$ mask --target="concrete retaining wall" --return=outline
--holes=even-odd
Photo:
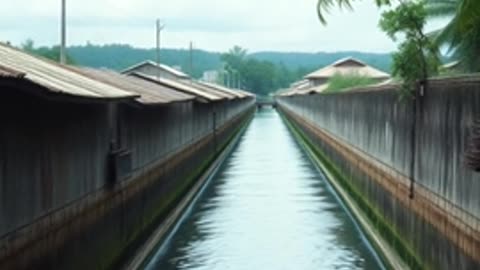
[[[12,90],[7,98],[0,100],[0,269],[76,269],[111,268],[119,265],[128,253],[136,247],[161,220],[178,199],[194,182],[197,177],[251,113],[254,106],[253,98],[204,104],[193,102],[177,103],[163,106],[137,107],[118,103],[78,104],[53,101]],[[108,183],[108,156],[112,145],[132,152],[132,171],[131,176],[113,184]]]
[[[415,128],[413,117],[412,101],[401,101],[394,87],[374,88],[339,94],[320,94],[277,98],[278,105],[307,136],[331,164],[352,188],[352,192],[360,196],[359,200],[364,200],[372,216],[388,227],[379,225],[394,246],[398,246],[400,250],[413,268],[446,269],[476,269],[480,267],[480,175],[465,167],[464,158],[473,119],[480,117],[480,80],[474,76],[430,81],[430,88],[425,92]],[[416,136],[411,138],[414,127]],[[409,198],[413,186],[413,198]]]

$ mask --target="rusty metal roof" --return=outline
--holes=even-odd
[[[228,98],[221,96],[213,92],[208,92],[188,84],[189,83],[182,83],[177,81],[171,80],[164,78],[156,78],[158,77],[135,72],[130,74],[130,75],[146,80],[163,85],[184,93],[188,94],[193,95],[201,99],[208,101],[218,101],[223,100]]]
[[[50,91],[56,93],[69,95],[77,97],[100,99],[113,99],[134,98],[138,95],[90,78],[54,62],[34,56],[12,47],[0,43],[0,77],[20,78],[41,86]]]
[[[121,74],[111,70],[103,69],[82,68],[77,71],[94,79],[133,93],[140,95],[136,100],[140,103],[148,105],[163,104],[168,104],[170,103],[187,101],[195,99],[195,96],[174,90],[170,88],[149,81],[134,77]]]

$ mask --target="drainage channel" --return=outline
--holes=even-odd
[[[174,227],[169,236],[159,243],[149,259],[144,264],[144,269],[319,269],[384,269],[383,264],[354,221],[328,184],[323,174],[317,169],[292,136],[276,111],[271,109],[261,109],[257,114],[231,154],[214,174],[211,180],[192,202],[189,209]]]

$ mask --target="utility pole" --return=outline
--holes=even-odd
[[[60,54],[60,63],[62,64],[66,64],[66,0],[61,0],[61,35]]]
[[[190,41],[189,52],[189,66],[190,70],[191,82],[193,79],[193,43],[194,42]]]
[[[164,29],[165,25],[166,24],[161,23],[161,19],[157,19],[156,24],[156,54],[157,72],[157,79],[160,79],[161,75],[161,71],[160,54],[161,31]]]

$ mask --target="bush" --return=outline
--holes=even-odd
[[[328,80],[328,87],[324,92],[330,93],[333,92],[341,92],[353,88],[366,86],[371,85],[377,83],[375,79],[367,77],[362,75],[356,74],[352,74],[344,75],[340,74],[336,74]]]

